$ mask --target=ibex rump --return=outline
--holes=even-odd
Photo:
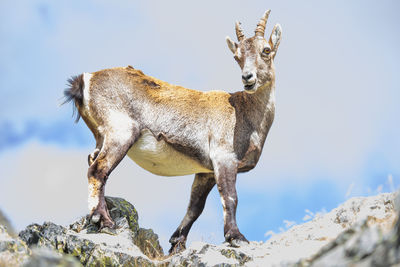
[[[275,73],[273,61],[281,39],[281,28],[277,23],[268,42],[264,38],[265,25],[270,12],[268,9],[258,24],[253,37],[246,39],[238,23],[236,23],[236,32],[239,44],[227,37],[227,43],[242,71],[244,91],[231,94],[221,91],[202,92],[172,85],[147,75],[131,67],[107,69],[92,73],[84,73],[69,80],[70,86],[65,92],[66,101],[73,100],[81,116],[96,138],[96,149],[89,156],[89,206],[92,222],[100,223],[102,227],[113,227],[114,223],[111,219],[104,200],[105,184],[111,172],[126,155],[143,168],[157,175],[172,176],[195,174],[188,209],[181,223],[170,239],[171,246],[170,253],[174,253],[185,248],[186,238],[192,225],[202,212],[209,192],[217,184],[224,210],[224,238],[233,245],[238,245],[247,239],[240,233],[236,223],[237,196],[235,186],[237,173],[247,171],[255,167],[260,156],[266,137],[274,118],[274,93]]]

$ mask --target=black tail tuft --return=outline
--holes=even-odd
[[[75,122],[78,122],[80,118],[80,114],[77,110],[77,106],[81,106],[83,103],[83,89],[84,85],[83,74],[81,74],[76,76],[72,76],[68,81],[68,88],[64,90],[64,94],[65,100],[63,103],[64,104],[73,100],[74,100],[75,105],[73,107],[73,117],[76,113],[76,118]]]

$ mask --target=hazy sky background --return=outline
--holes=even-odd
[[[237,188],[239,196],[238,217],[239,229],[251,240],[266,240],[265,233],[285,226],[284,220],[301,223],[307,208],[313,212],[331,209],[351,196],[369,195],[392,190],[400,185],[400,60],[400,22],[398,1],[171,1],[71,1],[0,1],[0,207],[10,218],[19,231],[31,222],[41,223],[47,219],[64,225],[87,213],[87,156],[94,148],[94,139],[84,123],[73,124],[71,105],[59,106],[67,79],[72,75],[110,67],[131,65],[154,77],[190,88],[202,90],[218,89],[233,92],[242,89],[240,70],[225,42],[226,35],[236,39],[233,22],[240,20],[247,36],[253,35],[256,24],[265,10],[272,9],[266,32],[267,39],[274,24],[280,23],[284,32],[276,59],[276,117],[257,168],[238,177]],[[193,176],[170,178],[158,177],[143,170],[126,158],[111,175],[106,190],[106,194],[125,198],[134,204],[139,213],[141,227],[153,228],[159,235],[165,250],[170,236],[181,221],[187,207]],[[218,193],[215,188],[210,195],[204,212],[189,234],[189,241],[200,240],[217,243],[223,242],[223,215]]]

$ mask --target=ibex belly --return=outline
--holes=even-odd
[[[173,147],[163,140],[157,140],[149,130],[143,130],[140,137],[134,144],[128,152],[127,155],[141,167],[154,174],[164,176],[178,176],[191,174],[212,172],[212,171],[204,167],[195,160],[176,150]]]

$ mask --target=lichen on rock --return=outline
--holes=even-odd
[[[134,233],[137,233],[139,229],[138,218],[138,213],[132,204],[125,200],[121,198],[114,197],[110,197],[106,196],[105,198],[107,206],[109,210],[111,217],[115,220],[117,220],[121,218],[126,218],[129,225],[130,230]]]

